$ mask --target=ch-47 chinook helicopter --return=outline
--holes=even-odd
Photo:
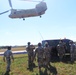
[[[47,6],[45,2],[43,1],[39,1],[38,5],[37,3],[35,7],[36,8],[30,9],[13,9],[12,5],[11,0],[7,0],[9,1],[9,6],[10,4],[11,9],[3,12],[1,13],[0,14],[1,15],[10,11],[12,12],[9,14],[9,17],[14,19],[17,18],[23,18],[21,19],[25,20],[25,18],[30,17],[40,16],[41,19],[41,15],[43,15],[47,9]],[[28,0],[24,0],[22,1],[26,1]],[[37,1],[32,1],[35,2]]]

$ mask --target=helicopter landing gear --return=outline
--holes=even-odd
[[[40,19],[42,17],[40,14]]]
[[[22,19],[25,20],[25,18]]]

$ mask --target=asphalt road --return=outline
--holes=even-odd
[[[26,54],[28,52],[26,50],[23,50],[19,51],[12,51],[13,54]],[[5,52],[0,52],[0,55],[3,55],[4,53]]]

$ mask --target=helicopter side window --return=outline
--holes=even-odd
[[[13,13],[16,14],[16,12]]]

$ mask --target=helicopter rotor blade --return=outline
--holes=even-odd
[[[45,0],[41,0],[43,1]]]
[[[5,11],[1,13],[0,14],[1,15],[10,11],[11,10],[6,10],[8,11]]]
[[[11,0],[8,0],[9,2],[10,7],[13,8],[12,5]]]
[[[41,2],[41,1],[29,0],[22,0],[20,1],[24,1],[35,2]]]

